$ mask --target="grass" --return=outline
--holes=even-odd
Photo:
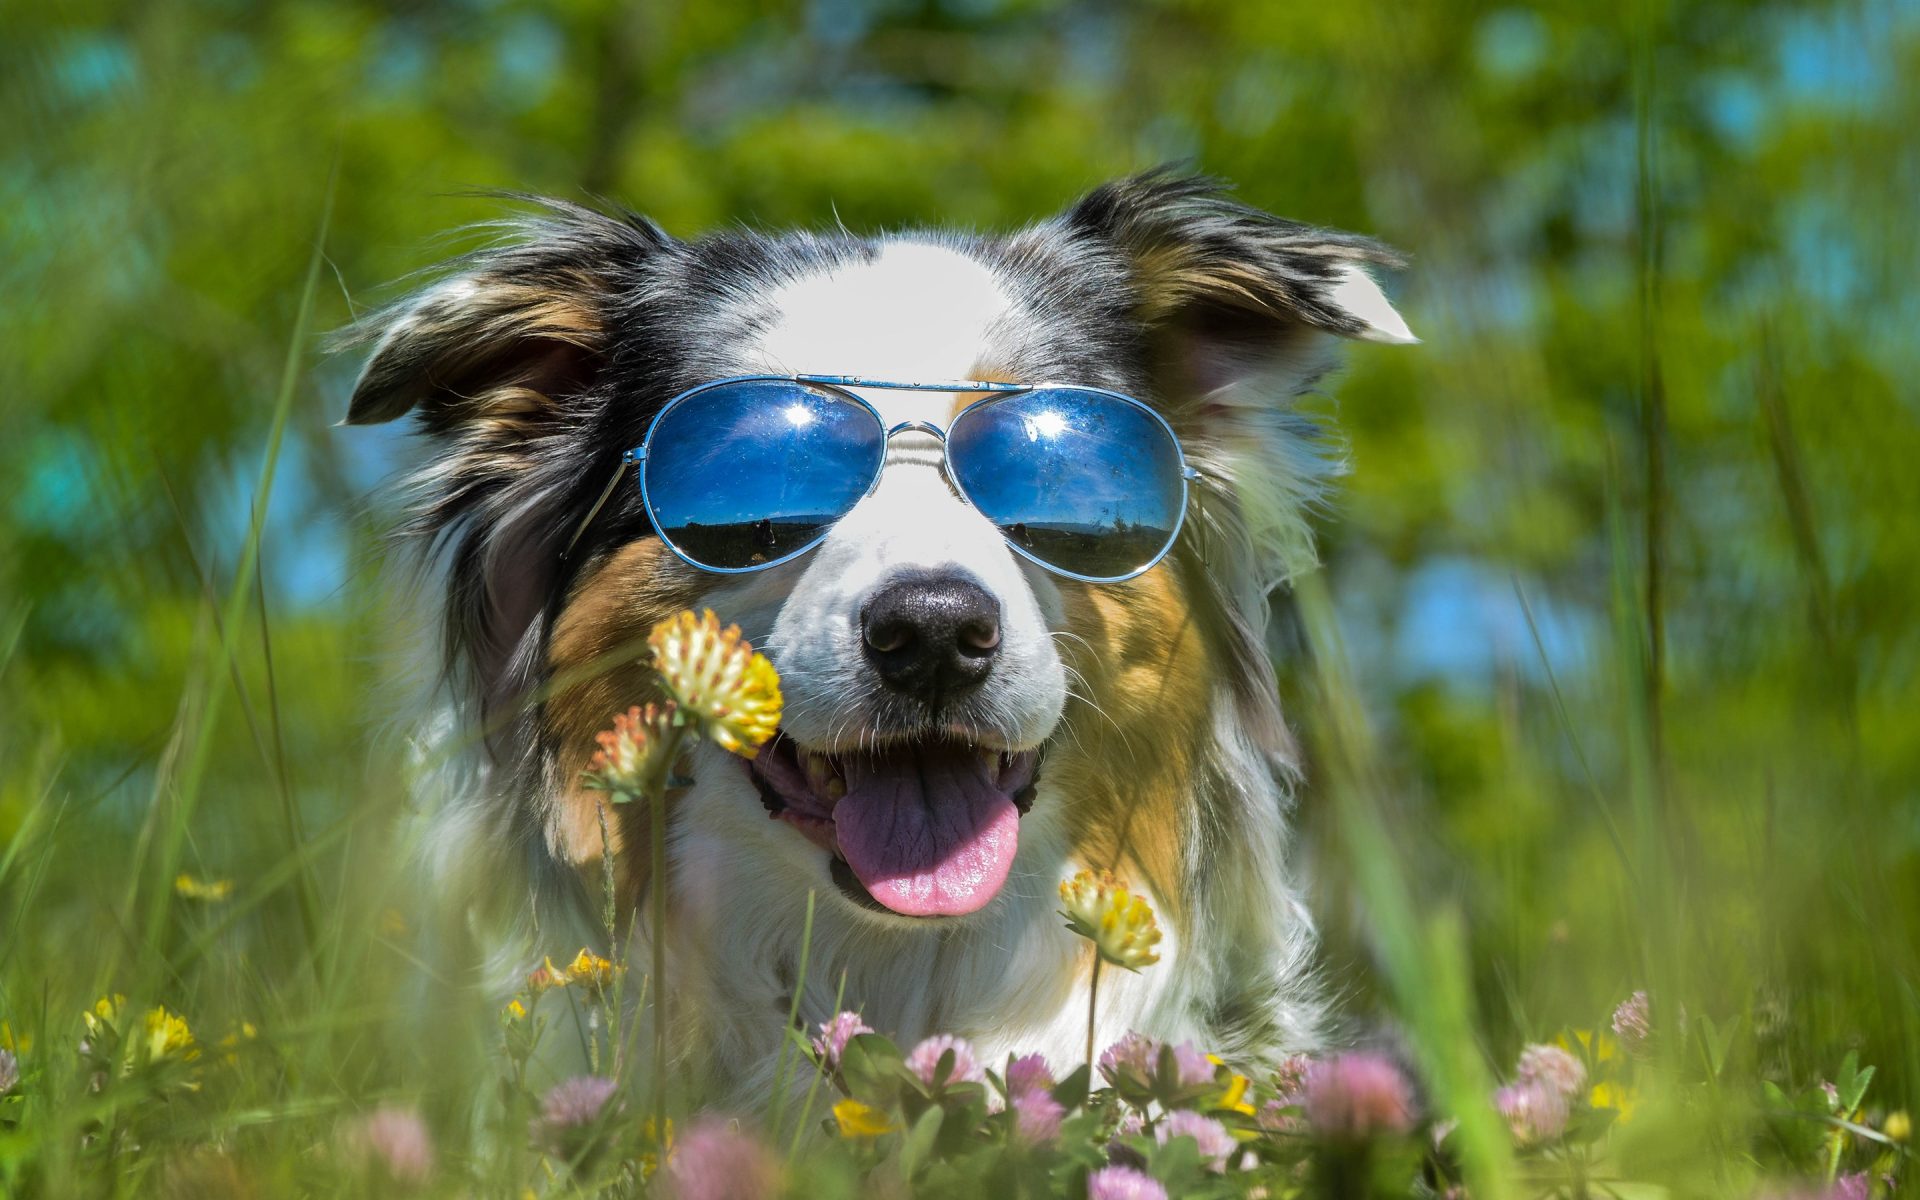
[[[1627,962],[1656,995],[1641,1045],[1604,1027],[1615,997],[1594,997],[1591,1019],[1510,1069],[1494,1047],[1550,1038],[1539,1027],[1501,1028],[1476,997],[1474,952],[1462,906],[1428,893],[1405,831],[1396,831],[1390,763],[1352,678],[1337,610],[1322,577],[1307,577],[1293,591],[1311,667],[1310,744],[1318,802],[1334,815],[1329,867],[1350,877],[1388,1012],[1404,1035],[1423,1098],[1407,1105],[1365,1085],[1365,1055],[1299,1065],[1300,1077],[1243,1078],[1232,1064],[1189,1070],[1172,1047],[1102,1060],[1096,1073],[1058,1063],[1039,1101],[1004,1069],[950,1049],[931,1059],[869,1032],[828,1058],[790,1010],[766,1122],[723,1126],[669,1104],[665,1076],[636,1077],[625,993],[637,964],[583,958],[528,985],[509,1012],[423,956],[398,903],[410,848],[393,837],[404,824],[364,803],[308,838],[281,790],[278,844],[237,885],[177,882],[230,681],[256,753],[283,779],[238,666],[252,600],[272,746],[283,744],[266,612],[254,567],[292,383],[282,381],[247,536],[217,621],[214,596],[170,738],[153,765],[153,802],[130,838],[135,864],[104,955],[58,941],[62,910],[44,901],[50,874],[99,864],[77,804],[50,771],[0,861],[12,935],[1,954],[6,1045],[23,1070],[0,1105],[0,1177],[12,1192],[50,1196],[456,1194],[730,1195],[785,1186],[791,1194],[1064,1195],[1120,1185],[1101,1173],[1139,1169],[1179,1196],[1443,1193],[1460,1181],[1472,1196],[1749,1196],[1775,1175],[1879,1190],[1912,1185],[1903,1101],[1856,1052],[1823,1061],[1803,1031],[1786,1028],[1782,1070],[1764,1060],[1758,1009],[1716,1010],[1717,987],[1697,975],[1674,912],[1708,907],[1673,847],[1682,840],[1659,755],[1644,609],[1617,500],[1612,568],[1622,746],[1611,755],[1626,797],[1612,800],[1541,647],[1552,720],[1539,728],[1578,762],[1577,787],[1603,831]],[[586,1099],[539,1082],[539,1041],[578,1037],[607,1085]],[[1530,1081],[1526,1062],[1557,1053],[1579,1076],[1546,1123],[1508,1098]],[[657,957],[638,985],[661,1037]],[[261,954],[276,904],[296,942]],[[302,345],[315,277],[310,269],[292,340]],[[808,1133],[820,1092],[837,1097],[822,1132]],[[1210,1169],[1212,1137],[1233,1148],[1234,1170]],[[1792,462],[1791,432],[1776,420],[1777,460]],[[1045,1138],[1020,1132],[1038,1104]],[[788,1097],[805,1095],[789,1128]],[[107,999],[125,978],[132,999]]]
[[[1279,1079],[1249,1082],[1291,1124],[1269,1129],[1231,1103],[1234,1071],[1187,1083],[1158,1060],[1118,1082],[1053,1063],[1062,1131],[1048,1150],[1016,1149],[1009,1116],[986,1113],[1004,1079],[956,1080],[957,1056],[927,1078],[906,1068],[912,1050],[874,1034],[828,1071],[799,1033],[783,1044],[777,1098],[743,1143],[702,1124],[670,1081],[631,1072],[659,966],[616,963],[610,987],[552,989],[512,1019],[462,971],[463,934],[415,896],[406,748],[369,725],[381,597],[365,578],[323,611],[274,606],[268,571],[272,503],[306,379],[329,218],[321,218],[302,280],[287,279],[284,343],[248,339],[248,359],[278,363],[243,425],[264,430],[239,534],[195,546],[192,488],[166,504],[192,578],[170,589],[149,576],[115,645],[138,650],[92,675],[34,638],[61,595],[33,588],[0,604],[0,694],[12,716],[0,734],[0,1038],[21,1076],[0,1100],[0,1194],[41,1196],[634,1194],[654,1186],[667,1117],[679,1147],[783,1174],[792,1194],[1080,1194],[1124,1116],[1188,1111],[1257,1137],[1258,1167],[1218,1177],[1202,1168],[1200,1139],[1121,1135],[1133,1160],[1186,1194],[1442,1191],[1460,1181],[1474,1197],[1577,1195],[1737,1197],[1858,1176],[1871,1191],[1915,1194],[1910,1125],[1920,1067],[1920,832],[1915,820],[1911,647],[1888,614],[1912,610],[1912,582],[1899,579],[1911,508],[1876,512],[1843,485],[1905,463],[1899,396],[1876,408],[1871,376],[1846,374],[1773,292],[1750,361],[1676,343],[1725,337],[1663,273],[1657,58],[1643,37],[1633,57],[1633,297],[1624,325],[1590,324],[1599,364],[1547,347],[1601,379],[1634,379],[1597,452],[1560,450],[1545,462],[1557,485],[1596,492],[1592,553],[1542,580],[1518,567],[1512,584],[1526,637],[1477,692],[1391,683],[1363,609],[1365,559],[1340,548],[1284,601],[1283,690],[1307,746],[1300,847],[1328,941],[1324,961],[1355,1023],[1403,1039],[1422,1091],[1413,1127],[1336,1128]],[[1559,1040],[1590,1075],[1557,1137],[1517,1138],[1495,1101],[1525,1047]],[[555,1131],[533,1039],[577,1039],[621,1082],[617,1101]],[[1648,1055],[1632,1056],[1606,1034],[1614,1007],[1641,988],[1653,995]],[[1374,481],[1420,465],[1360,454],[1355,506],[1409,504]],[[1575,655],[1556,644],[1551,616],[1573,594],[1600,616]],[[160,1006],[191,1026],[198,1057],[154,1045],[145,1014]],[[1752,405],[1719,410],[1699,375],[1750,371]],[[1486,557],[1526,564],[1543,534],[1495,525]],[[1476,388],[1513,365],[1490,349],[1453,361]],[[1724,487],[1748,517],[1737,539],[1719,539],[1712,504]],[[1400,447],[1353,403],[1361,450]],[[129,998],[110,1019],[95,1006],[118,992]],[[179,876],[233,887],[180,889]]]

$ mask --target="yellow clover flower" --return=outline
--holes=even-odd
[[[1623,1124],[1631,1120],[1638,1105],[1638,1090],[1612,1081],[1602,1081],[1592,1087],[1589,1094],[1589,1104],[1595,1109],[1612,1109],[1618,1112],[1617,1120]]]
[[[876,1138],[891,1132],[893,1127],[886,1113],[850,1097],[837,1102],[832,1110],[841,1137],[851,1139],[865,1139]]]
[[[110,1030],[117,1022],[121,1012],[127,1002],[125,994],[115,993],[108,996],[104,996],[96,1002],[91,1011],[83,1012],[83,1020],[89,1033],[97,1036],[105,1030]]]
[[[187,1023],[183,1018],[161,1006],[156,1006],[145,1015],[143,1045],[146,1061],[156,1062],[171,1058],[186,1060],[198,1059],[200,1051]]]
[[[649,638],[656,668],[679,707],[709,737],[728,751],[751,759],[777,729],[782,708],[778,675],[770,661],[742,639],[737,624],[722,629],[715,614],[709,609],[699,618],[688,610],[657,625]]]
[[[569,981],[566,971],[555,966],[549,956],[543,958],[542,964],[531,971],[527,978],[527,990],[531,997],[536,998],[552,989],[566,986]]]
[[[1160,960],[1153,948],[1163,937],[1151,909],[1143,897],[1129,893],[1126,882],[1108,871],[1083,870],[1060,885],[1060,897],[1066,907],[1061,913],[1072,931],[1092,941],[1100,959],[1132,971]]]
[[[582,787],[607,792],[617,804],[645,798],[648,774],[652,771],[652,748],[672,718],[673,706],[636,706],[614,717],[612,729],[598,733],[595,738],[601,747],[592,756],[581,778]]]
[[[258,1030],[254,1023],[243,1021],[219,1041],[219,1048],[222,1052],[222,1061],[229,1064],[237,1062],[239,1048],[245,1043],[255,1041],[258,1036]]]
[[[162,1006],[155,1006],[144,1015],[138,1040],[131,1041],[129,1048],[132,1052],[126,1064],[129,1068],[134,1062],[151,1063],[171,1059],[191,1061],[200,1057],[200,1051],[186,1020]],[[122,1035],[122,1020],[127,999],[123,994],[116,993],[99,999],[91,1010],[82,1014],[89,1041],[112,1043]]]
[[[598,990],[610,987],[616,976],[625,970],[624,966],[592,953],[583,947],[562,974],[566,983],[575,983]]]
[[[657,1171],[661,1157],[671,1158],[674,1151],[675,1131],[673,1122],[670,1117],[664,1121],[665,1139],[657,1138],[655,1119],[650,1117],[645,1120],[642,1129],[643,1140],[654,1148],[643,1152],[639,1156],[643,1179],[649,1179]]]
[[[183,872],[174,880],[174,891],[181,897],[190,900],[207,903],[219,902],[229,899],[232,894],[234,885],[231,880],[202,880]]]
[[[1256,1116],[1256,1110],[1250,1098],[1251,1081],[1247,1076],[1236,1073],[1232,1075],[1223,1095],[1217,1104],[1218,1108],[1238,1112],[1247,1116]]]
[[[1618,1043],[1612,1035],[1604,1031],[1576,1029],[1560,1033],[1553,1040],[1553,1044],[1579,1057],[1590,1058],[1596,1064],[1607,1064],[1618,1058]]]

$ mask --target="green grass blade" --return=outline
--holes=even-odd
[[[172,790],[172,801],[160,834],[150,877],[154,884],[145,909],[145,945],[151,955],[159,946],[171,912],[173,878],[208,768],[226,689],[219,685],[219,676],[229,670],[248,601],[275,475],[304,360],[333,202],[334,186],[330,178],[283,365],[261,467],[253,496],[248,530],[224,607],[224,618],[216,635],[218,647],[211,660],[199,664],[205,705],[195,718],[183,768]]]

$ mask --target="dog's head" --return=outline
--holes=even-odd
[[[1209,830],[1233,819],[1195,807],[1223,739],[1269,765],[1288,754],[1262,638],[1266,591],[1311,554],[1304,516],[1330,468],[1291,399],[1325,371],[1336,338],[1412,341],[1367,268],[1396,262],[1379,244],[1270,217],[1229,200],[1210,181],[1155,173],[1101,187],[1062,215],[1006,237],[719,234],[680,242],[643,220],[552,204],[369,327],[376,344],[351,400],[350,423],[383,422],[413,411],[431,445],[408,526],[444,563],[446,678],[484,734],[512,823],[554,859],[597,872],[607,828],[629,887],[639,879],[642,814],[606,813],[577,779],[610,715],[650,696],[642,641],[654,623],[680,609],[708,607],[742,625],[778,666],[787,703],[781,735],[750,764],[707,761],[674,811],[677,846],[763,876],[817,885],[878,922],[968,914],[994,901],[1020,854],[1034,877],[1054,877],[1060,861],[1126,865],[1170,897]],[[949,380],[1077,384],[1136,397],[1164,417],[1194,470],[1184,533],[1152,569],[1123,582],[1088,582],[1043,567],[955,487],[938,442],[974,393],[850,388],[890,433],[876,482],[806,553],[763,570],[727,575],[695,567],[662,541],[634,485],[603,491],[672,396],[728,376],[801,373],[918,383]],[[716,493],[758,491],[721,462],[703,466]]]

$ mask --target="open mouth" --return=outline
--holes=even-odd
[[[746,765],[772,818],[789,823],[832,856],[831,874],[840,889],[861,905],[913,917],[964,915],[986,906],[1004,885],[1017,850],[1019,818],[1031,807],[1039,762],[1039,751],[1007,752],[948,738],[893,743],[870,751],[827,754],[805,749],[782,732]]]

